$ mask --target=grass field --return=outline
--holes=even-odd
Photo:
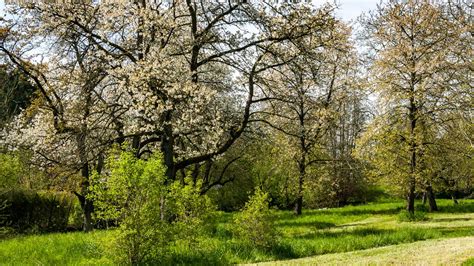
[[[280,242],[268,250],[260,250],[232,239],[231,228],[232,214],[222,213],[217,216],[218,221],[215,229],[210,236],[200,239],[197,247],[190,248],[184,245],[176,244],[160,264],[198,264],[212,265],[284,260],[328,254],[365,250],[370,254],[376,252],[374,248],[431,239],[473,237],[474,233],[474,200],[465,200],[454,206],[449,200],[439,200],[440,212],[428,214],[428,220],[417,222],[399,222],[396,217],[403,208],[403,202],[381,203],[322,210],[307,210],[301,217],[296,217],[290,212],[277,210],[274,214],[276,227],[281,237]],[[106,245],[114,233],[113,231],[97,231],[90,234],[78,233],[51,234],[28,236],[20,236],[0,242],[0,265],[102,265],[113,264],[114,254],[110,253]],[[470,265],[469,254],[463,254],[466,265]],[[404,247],[396,248],[395,255]],[[350,252],[347,260],[352,262]],[[434,255],[437,250],[430,250]],[[466,238],[468,242],[474,238]],[[401,258],[409,259],[408,255]]]

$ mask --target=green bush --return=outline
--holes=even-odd
[[[213,210],[210,201],[207,197],[199,195],[200,186],[186,186],[176,182],[168,182],[165,177],[165,168],[162,163],[161,157],[156,155],[146,161],[138,159],[131,152],[113,152],[108,160],[109,175],[105,176],[93,175],[93,180],[91,197],[94,201],[96,208],[95,212],[98,218],[108,220],[116,220],[119,225],[115,242],[115,248],[119,263],[136,264],[155,264],[163,261],[169,247],[178,240],[190,245],[202,230],[205,218]]]
[[[0,189],[7,189],[12,187],[18,184],[22,174],[23,170],[22,164],[20,159],[16,156],[9,154],[0,153]]]
[[[417,211],[413,214],[405,210],[404,210],[399,213],[398,217],[397,217],[399,222],[408,222],[423,221],[428,220],[428,217],[426,216],[426,212],[422,211]]]
[[[274,229],[273,221],[269,207],[268,194],[263,192],[257,188],[254,195],[249,200],[241,212],[237,214],[234,223],[234,234],[237,239],[260,248],[271,248],[276,242],[276,233]]]
[[[37,232],[48,232],[67,231],[69,218],[75,203],[75,197],[66,193],[52,192],[48,191],[44,192],[40,192],[23,190],[5,190],[0,193],[0,201],[3,205],[1,212],[0,227],[9,227],[20,233]]]

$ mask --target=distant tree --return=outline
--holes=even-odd
[[[301,56],[289,64],[274,70],[271,76],[267,76],[269,80],[266,93],[269,101],[261,111],[257,111],[254,120],[263,123],[283,136],[289,144],[287,152],[296,165],[298,170],[297,193],[295,205],[295,214],[300,215],[302,211],[304,182],[307,177],[307,168],[323,160],[315,156],[315,152],[321,144],[332,123],[339,115],[338,111],[339,103],[344,100],[345,93],[351,89],[349,74],[354,69],[356,62],[353,49],[348,38],[350,34],[349,27],[335,18],[317,38],[303,39],[300,43]]]
[[[362,171],[364,166],[362,161],[355,157],[353,153],[356,147],[356,141],[362,134],[366,124],[369,118],[368,115],[367,97],[362,89],[363,83],[361,77],[356,76],[361,74],[356,68],[352,74],[353,80],[347,88],[344,98],[340,102],[338,108],[339,115],[334,120],[323,142],[327,156],[330,160],[322,164],[327,172],[324,185],[328,192],[328,204],[339,206],[347,205],[351,199],[359,201],[363,201],[362,195],[367,189],[368,183]]]

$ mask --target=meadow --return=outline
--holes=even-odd
[[[198,243],[191,248],[185,243],[177,242],[159,263],[163,265],[189,264],[202,265],[220,265],[285,260],[328,254],[318,258],[318,264],[334,262],[334,257],[345,257],[349,262],[353,256],[365,256],[369,253],[380,252],[369,250],[373,248],[402,244],[431,239],[448,239],[474,236],[474,200],[461,200],[457,206],[448,200],[439,200],[440,211],[436,213],[427,213],[425,219],[415,222],[400,222],[400,213],[403,209],[403,202],[397,201],[329,209],[307,210],[300,216],[295,216],[289,211],[274,211],[272,216],[280,238],[277,244],[268,249],[258,249],[250,245],[239,242],[232,237],[232,218],[234,214],[219,212],[215,217],[213,226],[207,236],[196,239]],[[76,232],[33,235],[13,236],[0,242],[0,265],[111,265],[115,263],[114,255],[109,246],[116,231],[112,230],[96,230],[91,233]],[[416,242],[413,247],[395,246],[395,251],[415,249],[425,246],[437,246],[422,242]],[[472,265],[474,255],[464,254],[463,260],[464,265]],[[343,256],[335,253],[358,251],[366,253],[347,253]],[[425,206],[417,205],[418,210],[423,210]],[[474,238],[463,238],[469,242]],[[409,255],[400,258],[410,259]]]

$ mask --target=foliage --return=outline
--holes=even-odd
[[[0,102],[0,128],[2,128],[13,119],[15,115],[19,114],[21,111],[29,106],[34,96],[36,89],[28,80],[27,76],[18,69],[11,70],[5,65],[0,64],[0,99],[2,99]]]
[[[471,258],[463,262],[462,266],[470,266],[474,265],[474,257],[472,258]]]
[[[8,226],[8,219],[9,215],[6,212],[7,209],[9,205],[8,206],[8,202],[6,199],[0,199],[0,238],[2,238],[6,235],[11,231]],[[2,196],[0,196],[2,198],[4,197]]]
[[[69,228],[69,221],[70,217],[73,213],[74,206],[78,204],[74,197],[67,193],[63,193],[48,191],[36,191],[20,190],[16,189],[7,191],[3,190],[0,194],[0,202],[6,202],[6,205],[1,214],[5,217],[4,221],[0,221],[0,227],[9,227],[18,232],[25,233],[65,231]]]
[[[257,188],[254,193],[241,211],[241,212],[237,214],[234,220],[234,233],[237,238],[243,241],[261,248],[271,248],[276,242],[276,236],[270,210],[268,206],[268,194],[263,192],[260,188]]]
[[[54,186],[61,191],[67,186],[67,182],[54,182],[50,178],[50,173],[44,173],[44,169],[40,169],[30,162],[31,153],[27,150],[22,149],[12,152],[6,152],[4,153],[0,152],[0,189],[15,189],[40,190],[49,189]]]
[[[132,152],[123,152],[113,151],[108,160],[108,167],[110,174],[104,175],[93,174],[92,193],[90,197],[94,201],[96,209],[95,214],[98,218],[117,221],[119,225],[115,247],[120,261],[134,264],[160,260],[165,254],[171,243],[179,240],[192,245],[196,237],[202,233],[204,221],[211,212],[212,206],[208,198],[199,194],[200,186],[184,185],[178,182],[168,183],[165,178],[165,169],[160,155],[153,155],[147,161],[136,158]]]
[[[18,157],[11,154],[0,153],[0,189],[12,188],[16,185],[18,185],[22,176],[23,171],[23,167],[22,163]]]

